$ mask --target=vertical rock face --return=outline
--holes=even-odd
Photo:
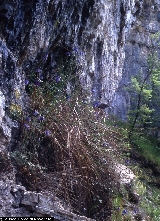
[[[10,78],[16,79],[10,76],[17,71],[22,74],[22,70],[26,75],[30,70],[34,71],[39,67],[45,72],[53,72],[55,59],[57,52],[65,53],[66,49],[77,53],[83,66],[84,70],[80,77],[85,87],[90,91],[94,88],[94,93],[90,95],[91,100],[99,100],[104,103],[111,101],[118,84],[121,78],[125,55],[124,50],[125,42],[132,24],[136,21],[136,17],[141,10],[142,5],[142,1],[130,0],[132,1],[118,0],[111,1],[97,0],[81,1],[81,2],[72,0],[68,1],[52,0],[46,2],[39,0],[27,2],[27,1],[18,0],[16,1],[2,1],[0,8],[1,26],[1,36],[2,44],[7,46],[5,53],[10,52],[8,60],[10,68],[5,70]],[[3,57],[6,56],[3,52]]]
[[[84,89],[88,90],[88,97],[91,102],[100,101],[101,103],[114,106],[110,110],[125,120],[127,106],[129,103],[129,98],[123,89],[123,85],[127,84],[131,75],[137,73],[139,70],[146,71],[147,67],[146,60],[146,52],[148,53],[150,49],[150,33],[159,31],[160,19],[160,1],[138,0],[45,0],[1,0],[0,3],[0,106],[0,150],[6,152],[6,148],[14,138],[15,131],[18,127],[17,123],[14,119],[14,115],[20,113],[25,107],[25,78],[32,73],[39,73],[39,69],[45,76],[54,74],[57,61],[60,56],[67,56],[67,52],[76,56],[82,66],[82,71],[79,77]],[[26,211],[27,201],[22,201]],[[9,187],[8,186],[8,193],[12,199]],[[70,220],[79,220],[75,218]],[[80,220],[86,220],[85,218]]]
[[[24,88],[24,74],[26,75],[41,69],[44,74],[53,74],[56,66],[56,60],[59,55],[65,55],[66,51],[77,55],[83,69],[80,75],[80,79],[84,89],[87,89],[89,94],[89,100],[94,101],[99,101],[106,104],[111,105],[109,112],[113,113],[126,120],[126,113],[130,98],[122,88],[126,83],[130,81],[130,76],[140,71],[146,72],[147,68],[146,59],[151,47],[151,34],[159,31],[160,17],[159,0],[146,1],[130,0],[131,1],[119,0],[84,0],[80,2],[75,0],[55,0],[57,1],[50,0],[45,2],[40,0],[32,1],[19,0],[7,1],[3,0],[0,6],[0,22],[1,32],[0,36],[1,64],[2,62],[1,76],[2,94],[5,94],[6,103],[9,107],[11,103],[11,96],[13,100],[16,92],[20,93],[21,100]],[[23,106],[21,101],[17,105]]]
[[[90,90],[95,89],[91,97],[94,100],[99,100],[103,103],[109,103],[112,99],[114,93],[121,78],[125,54],[123,49],[125,44],[125,40],[130,29],[131,25],[136,19],[136,13],[138,14],[141,9],[141,2],[136,5],[136,1],[105,1],[101,0],[94,4],[93,9],[88,19],[81,38],[81,44],[86,55],[85,59],[87,67],[86,74],[87,81],[86,84]]]
[[[147,73],[148,67],[147,60],[149,53],[157,51],[160,56],[160,48],[152,38],[152,34],[154,34],[160,31],[160,17],[159,19],[160,11],[160,1],[156,0],[148,1],[147,0],[143,2],[142,12],[137,16],[136,22],[132,26],[129,34],[126,39],[126,44],[124,45],[125,53],[125,60],[122,73],[122,78],[112,100],[111,111],[113,113],[122,119],[127,121],[127,111],[130,105],[130,100],[132,99],[126,91],[125,88],[129,84],[131,77],[141,72],[143,76]]]
[[[107,104],[111,101],[122,75],[122,71],[125,57],[124,48],[125,42],[132,24],[136,21],[136,17],[141,10],[142,5],[142,1],[130,0],[131,1],[119,0],[88,0],[79,1],[73,0],[55,0],[57,1],[50,0],[46,1],[38,0],[28,2],[24,0],[3,0],[0,4],[0,60],[1,64],[0,73],[0,91],[1,107],[0,111],[1,117],[1,123],[4,133],[11,138],[12,122],[7,118],[9,111],[15,113],[19,112],[23,109],[24,95],[24,76],[37,71],[38,69],[42,70],[45,75],[54,73],[57,57],[68,52],[76,54],[83,68],[80,78],[84,88],[89,91],[89,99],[92,101],[100,101]]]

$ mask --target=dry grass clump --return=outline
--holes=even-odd
[[[111,157],[106,150],[105,142],[109,142],[113,144],[113,137],[111,132],[102,124],[100,119],[98,119],[93,107],[83,101],[83,96],[74,96],[69,101],[64,99],[52,100],[49,94],[44,96],[39,87],[34,92],[34,94],[30,107],[27,113],[23,118],[22,125],[22,131],[21,146],[18,151],[20,152],[21,158],[19,164],[19,171],[17,174],[17,178],[30,190],[48,190],[53,191],[60,198],[68,202],[78,213],[102,220],[106,218],[108,221],[111,213],[111,202],[113,191],[115,186],[114,181],[114,174],[112,174],[109,168],[109,164],[111,163]]]

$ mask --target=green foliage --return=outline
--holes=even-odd
[[[132,77],[131,80],[133,90],[134,88],[136,92],[137,90],[137,93],[140,93],[141,91],[141,87],[139,82],[137,78],[136,77]]]
[[[111,218],[112,221],[130,221],[134,219],[132,219],[133,215],[134,213],[134,216],[136,212],[134,207],[131,208],[127,206],[129,200],[128,197],[128,193],[123,185],[121,185],[121,193],[117,193],[113,198],[113,212]]]
[[[160,31],[154,34],[151,35],[153,36],[151,36],[153,41],[159,46],[160,44]]]
[[[140,205],[149,216],[151,220],[155,221],[159,221],[160,219],[160,209],[159,211],[160,203],[160,191],[157,189],[153,187],[151,188],[148,187],[148,192],[142,200]]]
[[[131,120],[131,116],[134,119],[136,115],[137,114],[138,114],[138,118],[137,121],[139,120],[138,124],[141,125],[143,125],[146,121],[150,115],[150,114],[154,111],[149,108],[149,101],[151,100],[152,96],[152,91],[149,87],[149,84],[144,82],[144,81],[140,76],[136,76],[131,78],[131,85],[132,85],[130,89],[136,93],[136,97],[134,102],[133,102],[137,108],[134,109],[129,112],[130,118]]]
[[[134,132],[131,142],[133,143],[135,148],[138,153],[142,155],[145,159],[151,162],[156,165],[160,168],[160,163],[159,148],[159,144],[157,140],[155,138],[151,137],[148,136],[148,137],[144,134],[139,135],[138,133]]]
[[[139,196],[143,196],[146,192],[146,190],[147,192],[146,187],[141,181],[137,180],[136,181],[134,185],[134,188],[136,192]]]
[[[156,53],[153,54],[148,57],[148,62],[149,68],[148,73],[144,77],[140,72],[138,75],[131,78],[131,86],[127,88],[129,90],[132,97],[131,104],[131,108],[128,113],[129,120],[131,125],[129,135],[130,138],[132,134],[135,127],[140,127],[144,129],[155,126],[155,122],[159,120],[158,116],[157,115],[157,110],[158,104],[160,101],[159,97],[160,93],[160,63],[158,57]]]
[[[121,148],[126,151],[132,149],[141,160],[144,163],[141,163],[139,159],[135,164],[127,164],[128,167],[133,171],[137,178],[133,183],[133,190],[139,194],[140,198],[138,206],[138,210],[142,210],[148,215],[148,220],[157,221],[160,219],[160,213],[159,209],[160,199],[160,194],[159,189],[148,184],[153,183],[159,183],[159,177],[157,177],[152,174],[152,169],[149,166],[144,168],[143,165],[145,162],[149,162],[151,165],[159,170],[160,166],[160,158],[159,153],[158,142],[155,138],[150,136],[146,136],[144,133],[140,133],[140,131],[135,130],[132,135],[131,140],[129,143],[126,134],[126,130],[130,125],[127,123],[122,122],[114,120],[110,120],[106,122],[107,126],[109,124],[117,135],[119,131],[122,135],[121,142]],[[130,217],[126,217],[129,213],[129,210],[125,207],[128,213],[122,216],[122,214],[124,207],[127,203],[127,197],[125,194],[121,195],[117,193],[113,199],[113,209],[112,220],[114,221],[127,219],[130,220]],[[127,159],[127,162],[131,160],[133,156],[131,158],[126,154],[122,156]],[[130,213],[135,215],[139,213],[134,211]],[[126,143],[129,146],[126,150]],[[151,172],[148,174],[149,169]],[[113,126],[116,124],[116,127]]]

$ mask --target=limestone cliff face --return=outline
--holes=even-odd
[[[160,28],[160,0],[93,0],[44,0],[1,0],[0,4],[0,99],[0,147],[1,151],[7,153],[6,147],[15,139],[16,140],[18,125],[16,121],[10,119],[9,114],[9,109],[19,111],[25,107],[25,77],[31,73],[36,72],[40,69],[44,75],[53,74],[56,66],[56,60],[59,54],[65,55],[66,52],[75,53],[83,67],[83,71],[80,75],[80,79],[83,87],[88,90],[90,102],[99,101],[112,107],[109,112],[113,112],[125,120],[126,114],[126,109],[130,99],[123,89],[123,85],[128,83],[131,75],[137,73],[139,70],[146,71],[147,67],[146,60],[147,54],[150,50],[150,34],[157,32]]]
[[[94,94],[90,95],[91,100],[99,100],[104,103],[111,101],[115,91],[121,78],[125,55],[124,50],[125,42],[131,27],[136,20],[137,16],[141,11],[143,1],[130,0],[132,1],[118,0],[110,1],[98,0],[80,1],[68,0],[44,1],[39,0],[27,2],[27,1],[18,0],[16,1],[3,1],[0,6],[1,28],[1,43],[3,71],[7,72],[8,77],[8,83],[16,77],[10,77],[19,73],[26,73],[39,67],[45,72],[53,72],[55,55],[59,49],[62,51],[62,47],[74,50],[79,54],[79,58],[84,67],[84,71],[80,78],[89,91],[94,88]],[[41,58],[44,62],[39,62]],[[11,85],[14,87],[15,83]]]
[[[35,0],[28,1],[22,0],[4,0],[0,2],[0,61],[1,65],[0,70],[0,110],[1,118],[0,118],[2,133],[9,142],[15,129],[19,126],[8,117],[9,109],[19,111],[24,108],[25,98],[25,76],[36,72],[40,69],[44,75],[51,75],[54,71],[56,64],[56,58],[60,55],[65,55],[66,51],[70,51],[70,53],[76,53],[83,68],[83,72],[80,75],[80,79],[84,88],[89,91],[89,99],[92,101],[98,101],[110,105],[114,95],[122,76],[122,71],[124,66],[125,56],[124,48],[126,44],[126,39],[129,38],[130,28],[135,24],[137,16],[140,16],[143,4],[143,1],[135,0],[85,0],[81,1],[71,0],[47,0],[49,1]],[[146,33],[142,32],[143,36]]]
[[[24,80],[24,76],[36,71],[40,68],[46,75],[54,72],[56,58],[58,54],[64,54],[68,51],[76,53],[83,67],[83,71],[80,76],[83,87],[89,91],[89,99],[92,101],[99,101],[110,106],[109,112],[114,113],[123,119],[126,119],[126,113],[130,98],[122,88],[129,81],[130,76],[140,71],[144,72],[147,71],[146,57],[151,48],[151,34],[156,32],[160,29],[159,12],[160,2],[157,0],[149,1],[147,0],[143,1],[132,0],[128,1],[122,0],[96,0],[82,1],[70,0],[42,1],[38,0],[29,2],[20,0],[14,0],[10,1],[1,1],[0,10],[0,25],[1,29],[0,38],[1,62],[2,66],[1,71],[1,83],[2,101],[5,105],[5,110],[16,97],[15,93],[19,93],[21,98],[16,101],[23,108]]]
[[[141,13],[136,17],[136,22],[132,26],[130,32],[127,37],[126,42],[124,46],[125,53],[125,57],[123,69],[122,74],[122,78],[119,83],[119,85],[112,101],[109,112],[113,113],[122,119],[127,121],[127,111],[130,106],[131,96],[126,92],[125,87],[129,85],[131,77],[139,73],[143,73],[143,77],[148,71],[148,66],[147,59],[149,54],[154,51],[157,52],[160,57],[160,48],[158,44],[157,46],[158,41],[153,40],[152,35],[160,31],[160,1],[156,0],[148,1],[147,0],[143,2],[142,9]]]

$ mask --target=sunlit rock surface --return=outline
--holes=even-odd
[[[111,107],[107,109],[109,113],[114,113],[125,120],[127,107],[130,103],[130,98],[123,89],[123,85],[128,83],[131,75],[136,73],[140,70],[145,72],[147,68],[146,60],[147,54],[150,50],[150,45],[151,41],[150,34],[158,31],[160,22],[159,7],[160,1],[126,0],[84,0],[80,1],[76,0],[33,0],[29,1],[23,0],[2,0],[0,3],[0,107],[0,147],[3,154],[7,154],[8,148],[12,142],[18,139],[17,132],[19,126],[17,122],[11,119],[10,112],[14,114],[15,111],[19,113],[26,106],[25,93],[25,78],[32,73],[37,73],[39,69],[45,76],[52,75],[55,71],[57,57],[65,54],[69,52],[76,55],[83,70],[80,75],[81,82],[84,89],[88,90],[88,97],[91,102],[98,101]],[[21,187],[16,186],[11,190],[11,184],[4,180],[0,185],[1,189],[0,216],[30,216],[30,212],[35,209],[35,217],[38,214],[52,216],[52,212],[49,207],[50,201],[47,205],[49,209],[45,211],[43,200],[39,194],[27,192]],[[77,216],[57,206],[58,220],[64,220],[65,215],[68,214],[67,220],[87,220],[87,218]],[[38,196],[42,199],[37,201]],[[14,180],[14,173],[11,178]]]
[[[47,72],[54,72],[54,61],[57,50],[62,51],[66,48],[76,51],[85,71],[80,76],[85,88],[89,90],[94,89],[94,93],[90,94],[91,100],[99,100],[104,103],[110,102],[121,78],[125,55],[124,50],[124,46],[130,30],[141,10],[142,6],[142,1],[133,0],[129,1],[122,0],[110,1],[99,0],[99,1],[92,0],[74,1],[73,0],[67,1],[47,1],[45,2],[40,0],[27,2],[21,0],[17,1],[3,1],[0,7],[1,25],[1,36],[6,42],[8,48],[12,51],[13,55],[17,61],[10,71],[14,72],[17,67],[22,71],[26,72],[37,68],[41,68]],[[39,65],[38,59],[44,59]]]
[[[147,0],[143,2],[142,9],[141,13],[137,14],[136,20],[132,26],[130,31],[126,38],[126,42],[124,46],[125,52],[125,60],[122,73],[122,78],[119,83],[118,89],[117,89],[109,109],[109,113],[113,113],[122,119],[127,121],[127,112],[130,106],[132,99],[129,94],[126,90],[126,88],[129,84],[132,76],[134,76],[140,72],[143,76],[147,74],[148,70],[148,66],[147,59],[149,54],[157,51],[160,58],[160,49],[159,45],[160,40],[153,40],[152,35],[160,31],[160,1],[156,0],[148,1]]]
[[[130,98],[124,88],[132,76],[140,71],[146,73],[147,69],[147,55],[151,50],[151,34],[160,30],[160,4],[158,0],[148,1],[129,0],[131,1],[120,0],[110,1],[111,0],[68,1],[52,0],[44,2],[40,0],[27,2],[27,1],[18,0],[16,1],[2,1],[0,8],[1,46],[1,53],[2,67],[10,87],[21,87],[21,79],[23,74],[29,74],[41,69],[46,76],[48,74],[53,75],[56,65],[56,59],[59,53],[64,54],[69,51],[77,56],[82,66],[83,70],[80,75],[80,79],[84,89],[88,90],[88,97],[91,102],[98,101],[109,106],[106,112],[115,114],[125,120],[127,111],[130,104]],[[17,81],[14,77],[17,76]],[[19,88],[21,94],[23,93]]]

